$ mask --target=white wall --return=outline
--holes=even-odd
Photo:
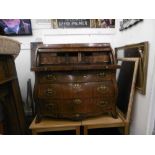
[[[109,32],[104,32],[98,29],[94,30],[87,29],[83,30],[84,29],[72,30],[52,30],[49,22],[40,24],[36,20],[32,20],[33,32],[33,36],[27,37],[14,37],[14,39],[18,40],[23,43],[21,52],[16,60],[16,64],[22,96],[24,101],[26,100],[26,85],[28,78],[32,78],[32,83],[34,83],[34,74],[30,70],[30,42],[38,41],[42,41],[45,43],[91,43],[110,42],[114,48],[116,47],[127,44],[143,42],[144,41],[149,41],[149,57],[148,72],[147,81],[146,94],[145,96],[138,93],[136,93],[134,108],[132,119],[130,134],[151,134],[152,129],[153,127],[152,122],[154,118],[155,113],[152,109],[153,105],[153,98],[155,98],[152,93],[153,87],[152,88],[153,74],[153,70],[155,67],[155,46],[154,42],[155,38],[155,20],[145,20],[137,25],[125,31],[119,32],[119,20],[116,20],[116,33],[109,34]]]
[[[148,67],[147,80],[146,95],[141,95],[140,93],[136,92],[135,100],[134,105],[134,109],[133,113],[131,126],[130,131],[131,134],[151,134],[152,129],[150,127],[151,122],[150,119],[149,112],[152,116],[151,112],[151,108],[153,103],[154,102],[149,99],[151,99],[153,94],[152,91],[153,87],[152,86],[154,70],[155,54],[155,43],[154,45],[155,39],[155,28],[154,30],[155,24],[155,20],[144,20],[144,21],[133,27],[127,30],[120,32],[119,32],[118,28],[116,33],[114,45],[115,47],[133,43],[137,43],[145,41],[148,41],[149,43],[149,56]],[[119,23],[119,20],[117,20],[117,23]]]

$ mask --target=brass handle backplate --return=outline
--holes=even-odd
[[[49,74],[45,77],[49,80],[56,80],[56,76],[52,74]]]
[[[105,92],[107,89],[108,88],[104,85],[99,87],[98,86],[97,91],[101,92]]]
[[[76,88],[74,89],[81,88],[81,85],[78,83],[74,84],[73,83],[73,87]]]
[[[53,90],[51,89],[47,89],[46,94],[48,95],[52,95],[53,94]]]
[[[104,106],[108,105],[108,101],[101,101],[97,104],[101,107],[105,107]]]
[[[81,99],[74,99],[73,102],[74,104],[78,105],[82,103]]]
[[[101,72],[97,74],[99,75],[97,76],[101,77],[105,77],[106,73],[105,72]]]

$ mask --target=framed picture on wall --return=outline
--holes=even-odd
[[[118,30],[122,31],[127,29],[137,24],[142,21],[144,20],[142,19],[123,19],[120,23],[120,29]]]
[[[147,73],[148,63],[149,46],[149,43],[147,42],[142,42],[140,43],[127,45],[115,48],[116,59],[121,58],[139,58],[138,71],[136,83],[136,87],[138,91],[142,94],[145,94],[146,92]]]
[[[61,28],[59,29],[66,28],[115,28],[115,19],[52,19],[52,26],[54,29]]]
[[[0,19],[0,35],[11,36],[17,36],[32,35],[32,31],[31,20],[27,19]]]

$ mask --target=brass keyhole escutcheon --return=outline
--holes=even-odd
[[[105,75],[105,72],[101,72],[97,75],[100,77],[105,77],[106,73]]]

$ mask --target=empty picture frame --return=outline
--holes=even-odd
[[[123,59],[118,59],[118,60],[117,64],[121,66],[120,69],[117,70],[117,80],[118,90],[117,103],[116,103],[119,114],[129,122],[130,121],[130,117],[132,108],[135,91],[136,85],[136,79],[137,75],[138,67],[139,58],[121,58]]]
[[[139,58],[138,73],[136,81],[136,87],[139,91],[141,94],[145,95],[146,91],[147,72],[148,62],[148,42],[142,42],[140,43],[127,45],[115,48],[115,51],[116,59],[121,58],[128,58],[130,57],[135,58]]]

